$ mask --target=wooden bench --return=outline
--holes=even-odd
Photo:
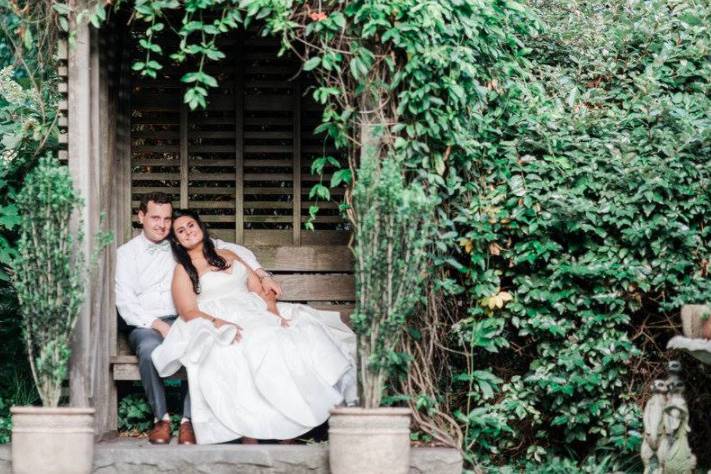
[[[339,311],[343,320],[347,323],[353,310],[355,297],[353,269],[353,254],[347,246],[277,246],[252,248],[258,260],[266,270],[273,272],[283,291],[282,301],[305,303],[317,308]],[[130,351],[125,335],[119,333],[116,354],[111,358],[113,381],[135,381],[140,380],[137,357]],[[180,378],[185,377],[182,371],[175,377]]]

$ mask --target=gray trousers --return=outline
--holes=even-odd
[[[146,397],[152,408],[155,417],[160,420],[167,412],[167,407],[164,384],[162,379],[158,374],[151,357],[152,351],[162,343],[163,338],[159,332],[151,328],[147,328],[133,327],[128,336],[129,345],[137,356],[139,361],[139,370]],[[191,415],[189,393],[186,389],[188,384],[183,383],[184,395],[182,416],[189,419]],[[177,318],[173,316],[160,319],[171,325]]]

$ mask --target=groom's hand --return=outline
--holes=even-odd
[[[152,328],[160,333],[163,338],[165,338],[170,330],[170,325],[164,321],[160,319],[156,319],[152,322],[151,326]]]
[[[268,276],[262,278],[261,283],[265,294],[273,293],[277,299],[278,298],[281,297],[282,291],[281,287],[279,285],[275,280]]]

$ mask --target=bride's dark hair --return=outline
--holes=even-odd
[[[192,283],[193,289],[196,294],[200,294],[200,289],[199,276],[197,270],[193,264],[189,255],[185,248],[181,246],[175,234],[174,227],[175,221],[181,217],[189,217],[195,220],[202,231],[203,235],[203,254],[210,266],[224,271],[228,266],[226,260],[217,253],[206,226],[201,220],[197,213],[188,209],[175,209],[173,212],[173,224],[171,228],[169,239],[173,253],[178,263],[184,267]]]

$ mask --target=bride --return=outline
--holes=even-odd
[[[198,443],[219,443],[242,437],[249,438],[286,440],[300,435],[325,422],[334,406],[355,401],[356,382],[354,361],[355,335],[341,321],[337,312],[319,311],[304,305],[280,303],[261,292],[259,277],[233,252],[215,249],[204,224],[196,213],[188,210],[175,210],[170,240],[178,264],[173,277],[172,293],[179,316],[162,344],[153,353],[154,364],[162,377],[172,375],[182,366],[186,366],[192,406],[192,422]]]

